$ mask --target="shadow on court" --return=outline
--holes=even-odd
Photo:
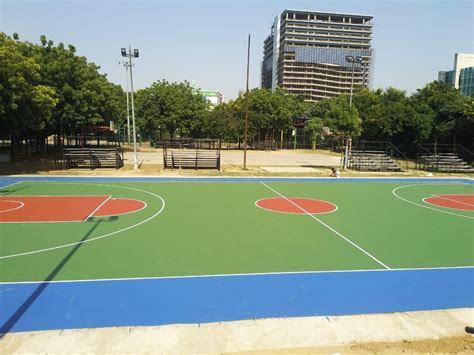
[[[28,188],[30,186],[26,185],[28,186],[23,186],[15,189],[1,190],[0,191],[1,194],[4,194],[1,196],[6,196]]]
[[[0,339],[4,337],[23,316],[48,286],[50,283],[63,268],[84,243],[91,235],[96,228],[102,223],[106,221],[113,221],[118,219],[118,216],[113,216],[106,219],[101,219],[96,221],[92,220],[84,223],[89,223],[93,224],[90,229],[86,234],[59,263],[39,285],[32,293],[10,317],[0,328]]]

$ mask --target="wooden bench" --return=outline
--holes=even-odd
[[[164,169],[170,168],[173,169],[177,168],[190,169],[215,169],[220,170],[220,150],[202,150],[198,149],[182,150],[177,150],[163,149],[163,161]]]
[[[56,168],[60,169],[81,168],[88,168],[92,169],[101,168],[113,168],[118,169],[123,167],[123,154],[120,148],[64,148],[60,157],[56,162]]]

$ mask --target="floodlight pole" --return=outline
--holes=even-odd
[[[246,83],[245,104],[245,116],[244,137],[244,170],[246,170],[247,145],[248,125],[248,104],[249,82],[249,68],[250,48],[250,44],[251,36],[249,33],[248,38],[248,46],[247,67],[247,74]]]
[[[134,95],[133,82],[132,57],[138,57],[138,50],[134,49],[134,52],[131,51],[131,46],[129,46],[128,53],[126,52],[125,48],[122,48],[122,56],[128,57],[129,61],[128,66],[130,69],[130,77],[131,99],[132,121],[133,138],[134,154],[134,171],[138,170],[138,158],[137,154],[136,133],[135,117],[134,102]]]
[[[355,63],[363,63],[363,57],[359,56],[357,56],[349,55],[345,57],[346,61],[351,63],[351,84],[350,88],[349,105],[350,109],[352,106],[353,91],[354,75],[354,71]],[[348,158],[349,152],[349,147],[351,144],[351,137],[349,137],[346,142],[345,149],[345,151],[343,163],[343,170],[347,169]],[[365,82],[365,78],[364,76],[364,80]]]
[[[126,71],[126,94],[127,114],[127,134],[128,144],[130,147],[131,143],[130,139],[131,134],[130,129],[130,113],[129,94],[129,86],[130,86],[129,82],[129,78],[128,69],[129,63],[125,62],[122,62],[122,65],[125,67]]]

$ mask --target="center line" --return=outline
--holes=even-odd
[[[289,202],[311,217],[343,239],[347,242],[352,245],[378,263],[388,270],[392,269],[383,263],[378,259],[368,252],[335,230],[327,224],[307,211],[303,208],[286,197],[280,193],[263,182],[260,183]]]

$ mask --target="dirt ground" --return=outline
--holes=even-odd
[[[271,354],[286,355],[293,354],[298,355],[321,354],[398,354],[402,353],[415,354],[474,354],[474,336],[467,334],[463,336],[450,337],[438,339],[419,340],[415,341],[406,340],[401,342],[380,342],[353,344],[338,346],[311,348],[298,348],[279,350],[272,349],[272,350],[253,352],[237,352],[231,354],[260,355],[266,355]]]

